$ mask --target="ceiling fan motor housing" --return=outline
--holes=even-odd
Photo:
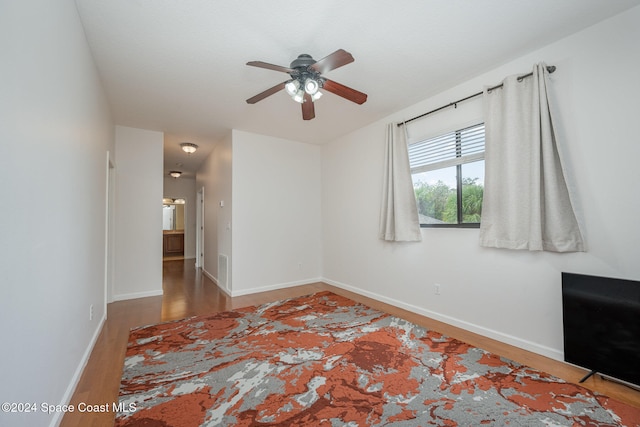
[[[311,79],[318,83],[318,88],[322,88],[324,82],[319,73],[309,67],[317,62],[317,61],[313,59],[311,55],[307,54],[300,54],[289,66],[293,70],[290,74],[292,78],[298,80],[303,87],[307,79]]]
[[[315,61],[309,54],[300,54],[297,59],[296,59],[290,64],[290,68],[294,69],[299,69],[301,68],[306,70],[307,68],[308,67],[316,63],[316,59]]]

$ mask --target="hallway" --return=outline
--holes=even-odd
[[[160,316],[161,321],[173,320],[195,315],[227,310],[231,307],[231,298],[223,292],[206,276],[200,270],[195,268],[193,259],[185,260],[163,260],[163,289],[162,306]]]

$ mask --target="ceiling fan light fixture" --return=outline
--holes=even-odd
[[[186,142],[182,142],[184,143],[180,143],[182,150],[188,154],[192,154],[193,153],[197,150],[198,146],[197,144]]]
[[[317,92],[312,95],[311,94],[312,101],[315,101],[320,98],[323,94],[322,92],[318,91]]]
[[[296,95],[300,87],[300,82],[297,80],[291,80],[285,84],[285,89],[288,94],[292,97]]]
[[[319,88],[319,84],[315,79],[311,78],[306,78],[304,85],[304,91],[310,95],[313,95],[318,92]]]
[[[292,96],[293,100],[299,103],[303,103],[304,101],[304,90],[300,89]]]
[[[175,179],[176,179],[181,176],[182,172],[178,171],[171,171],[170,170],[169,175]]]

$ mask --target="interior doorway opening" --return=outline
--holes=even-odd
[[[162,210],[163,218],[163,261],[184,259],[185,249],[185,211],[186,203],[185,199],[165,198],[163,200]]]

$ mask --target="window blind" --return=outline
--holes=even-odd
[[[411,172],[416,173],[429,171],[448,167],[480,160],[484,159],[485,143],[485,127],[483,123],[425,140],[412,143],[408,145],[408,150]]]

